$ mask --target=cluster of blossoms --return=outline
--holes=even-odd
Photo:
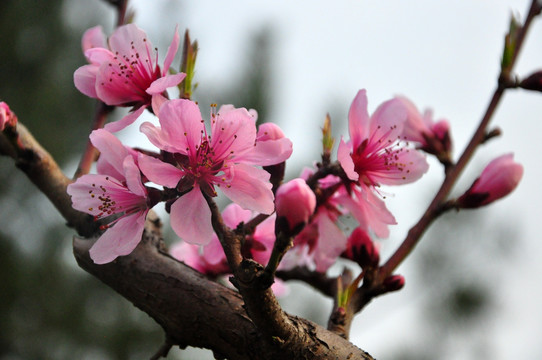
[[[94,216],[104,231],[89,253],[96,263],[107,263],[134,250],[141,238],[148,211],[159,202],[165,202],[173,231],[183,240],[171,248],[172,255],[195,269],[210,276],[219,276],[230,272],[222,246],[212,227],[212,212],[207,202],[220,191],[233,202],[221,212],[225,226],[234,229],[261,214],[268,216],[244,236],[242,255],[265,265],[270,259],[278,232],[285,232],[293,239],[290,250],[286,253],[278,267],[286,270],[298,266],[305,266],[323,273],[341,256],[356,262],[363,268],[377,268],[380,260],[379,249],[373,238],[386,238],[389,234],[388,226],[396,223],[395,218],[387,208],[380,190],[382,185],[402,185],[417,181],[428,169],[426,154],[433,154],[445,165],[450,164],[452,145],[448,121],[433,122],[431,112],[421,115],[409,99],[397,97],[383,103],[369,116],[366,90],[359,90],[348,112],[349,140],[340,140],[333,172],[320,164],[318,170],[306,169],[300,177],[273,188],[268,167],[285,163],[292,153],[292,144],[279,127],[269,122],[256,127],[257,115],[255,111],[226,105],[218,108],[211,106],[210,123],[207,127],[196,102],[185,99],[169,99],[166,90],[183,82],[185,73],[170,74],[170,67],[179,44],[177,29],[162,68],[158,66],[157,55],[143,31],[132,24],[118,27],[107,42],[100,28],[89,29],[83,37],[83,48],[89,63],[75,71],[74,82],[80,91],[109,105],[133,107],[134,111],[121,120],[91,133],[90,140],[100,153],[96,175],[83,175],[67,188],[75,208]],[[493,161],[465,194],[456,200],[457,207],[472,208],[488,204],[513,190],[521,178],[522,167],[513,161],[511,154]],[[147,121],[139,129],[158,150],[142,151],[124,146],[112,133],[132,124],[147,107],[158,117],[159,126]],[[348,237],[341,228],[339,219],[348,213],[358,223]],[[402,279],[390,277],[395,286],[400,286]]]

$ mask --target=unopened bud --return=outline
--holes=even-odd
[[[285,218],[288,223],[290,232],[307,223],[315,210],[316,204],[316,197],[314,193],[302,178],[296,178],[280,186],[277,191],[275,204],[276,208],[277,218]]]
[[[519,85],[521,88],[529,90],[540,91],[542,92],[542,71],[537,71],[521,81]]]
[[[384,280],[383,284],[386,289],[388,292],[397,291],[403,288],[405,284],[405,278],[401,275],[391,275],[384,279]]]
[[[513,161],[513,154],[506,154],[495,159],[490,162],[483,171],[480,176],[472,185],[457,201],[458,206],[462,208],[475,208],[486,205],[507,195],[516,188],[523,174],[523,166]]]
[[[378,249],[366,231],[359,227],[357,227],[351,234],[347,241],[347,247],[343,255],[345,257],[358,263],[362,269],[378,267],[379,259],[379,253]]]

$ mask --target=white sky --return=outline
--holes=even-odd
[[[480,118],[495,87],[504,36],[511,12],[524,15],[528,5],[526,0],[483,0],[453,1],[449,0],[331,1],[206,1],[177,2],[155,0],[150,8],[148,0],[133,1],[134,8],[141,9],[135,22],[148,32],[150,39],[169,39],[177,21],[182,29],[188,27],[200,46],[197,75],[202,87],[219,86],[235,80],[229,75],[237,73],[237,61],[244,58],[245,45],[253,33],[268,24],[275,32],[276,47],[273,52],[275,100],[269,121],[280,121],[286,134],[294,143],[293,162],[309,165],[319,155],[303,149],[318,149],[321,123],[330,106],[343,105],[342,114],[331,114],[336,129],[358,89],[367,88],[370,110],[396,94],[403,94],[415,102],[419,108],[432,107],[437,118],[445,117],[451,122],[457,154],[464,146]],[[512,151],[525,168],[523,181],[512,196],[484,210],[486,215],[508,220],[513,231],[517,230],[522,238],[516,262],[504,264],[507,268],[500,272],[502,287],[497,300],[502,313],[482,330],[492,333],[491,353],[494,359],[533,359],[542,357],[539,337],[542,332],[542,294],[540,286],[542,244],[538,226],[541,218],[537,205],[542,203],[542,192],[539,187],[542,172],[537,155],[542,131],[542,95],[511,90],[504,98],[493,122],[503,130],[503,136],[491,142],[477,153],[473,168],[479,168],[495,156]],[[430,301],[429,294],[420,291],[420,284],[409,283],[408,265],[400,269],[407,277],[407,289],[374,301],[363,315],[363,322],[356,322],[352,341],[379,358],[383,358],[390,343],[410,342],[409,334],[415,332],[420,303]],[[383,243],[385,253],[392,251],[424,209],[417,197],[431,195],[442,170],[436,165],[427,177],[411,187],[389,189],[396,195],[387,202],[400,224],[393,230],[391,238]],[[537,21],[532,28],[517,68],[517,74],[524,75],[542,66],[542,25]],[[465,174],[464,186],[468,186],[476,174],[474,170]],[[162,57],[168,44],[158,43]],[[178,16],[163,16],[165,10]]]

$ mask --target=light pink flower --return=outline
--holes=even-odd
[[[202,192],[210,196],[216,196],[215,186],[220,188],[225,195],[243,208],[270,215],[274,210],[274,198],[269,180],[269,173],[252,165],[266,166],[282,162],[290,155],[291,151],[284,151],[282,141],[274,142],[275,146],[259,146],[254,119],[246,109],[228,109],[211,116],[211,135],[208,136],[199,108],[193,101],[178,99],[165,102],[159,113],[160,128],[148,122],[141,125],[141,130],[155,146],[170,154],[174,165],[140,154],[139,165],[150,181],[169,188],[175,188],[182,196],[171,205],[171,222],[173,230],[184,240],[190,243],[205,244],[210,241],[213,233],[211,225],[211,214]]]
[[[458,206],[465,208],[474,208],[486,205],[507,195],[515,189],[521,180],[523,173],[523,166],[513,161],[513,154],[506,154],[494,159],[485,167],[480,176],[472,185],[458,200]]]
[[[289,224],[290,230],[301,224],[306,224],[315,210],[316,204],[316,197],[314,193],[307,184],[304,179],[299,178],[288,181],[279,187],[276,193],[276,199],[275,203],[276,211],[278,217],[285,217]]]
[[[178,85],[185,77],[185,73],[169,74],[169,69],[179,46],[180,39],[176,27],[174,37],[166,55],[163,68],[158,65],[158,55],[147,37],[146,33],[134,24],[127,24],[117,28],[109,39],[107,48],[105,42],[105,36],[100,27],[95,27],[86,31],[83,37],[82,44],[85,55],[89,63],[76,70],[74,74],[74,82],[77,89],[87,96],[101,100],[108,105],[117,106],[133,106],[135,111],[117,122],[106,125],[106,129],[110,131],[118,131],[134,122],[145,109],[154,103],[161,104],[164,91],[168,88]]]
[[[8,105],[4,102],[0,102],[0,131],[2,131],[7,127],[14,127],[17,123],[17,118],[15,114],[11,111]]]
[[[101,166],[105,173],[84,175],[68,186],[67,191],[72,198],[73,207],[78,210],[94,216],[96,221],[105,219],[109,222],[101,227],[106,230],[95,243],[90,250],[90,255],[95,263],[100,264],[111,262],[119,256],[126,255],[132,252],[141,239],[149,207],[148,191],[142,183],[140,171],[135,162],[132,154],[111,134],[104,130],[96,130],[91,135],[91,140],[93,144],[101,153],[102,162],[107,162],[109,166]]]

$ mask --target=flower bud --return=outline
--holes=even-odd
[[[515,189],[519,182],[523,174],[523,166],[513,161],[513,154],[505,154],[491,161],[482,172],[480,176],[464,194],[456,201],[460,208],[475,208],[486,205],[507,195]]]
[[[378,266],[379,260],[379,251],[370,237],[367,232],[360,227],[357,227],[351,234],[349,238],[348,237],[347,247],[343,255],[345,257],[356,262],[364,269],[371,267],[372,268]]]
[[[405,278],[401,275],[391,275],[384,279],[383,284],[386,289],[388,292],[397,291],[403,288],[405,284]]]
[[[280,186],[277,191],[275,204],[276,208],[277,218],[285,218],[289,226],[289,230],[293,232],[294,229],[307,223],[315,210],[316,204],[316,197],[314,193],[302,178],[296,178]]]
[[[2,131],[7,127],[14,127],[17,123],[17,118],[15,114],[11,111],[8,105],[4,102],[0,102],[0,131]]]
[[[537,71],[521,81],[519,85],[519,87],[520,87],[524,89],[538,91],[542,91],[542,71]]]

